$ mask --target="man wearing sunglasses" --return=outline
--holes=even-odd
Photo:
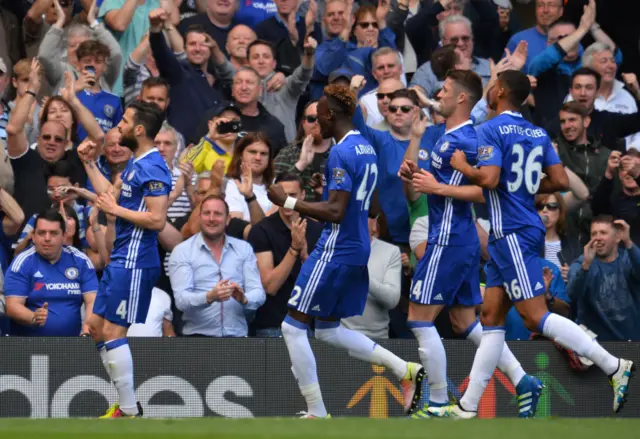
[[[378,87],[365,95],[360,99],[359,103],[363,111],[366,115],[366,121],[367,125],[376,129],[383,131],[387,131],[390,129],[387,119],[389,112],[389,106],[392,95],[398,90],[405,88],[405,86],[399,79],[394,77],[381,81]]]
[[[488,59],[473,56],[474,48],[474,36],[472,32],[472,25],[469,19],[460,15],[452,15],[440,22],[439,29],[440,37],[442,45],[454,45],[457,51],[464,60],[464,64],[471,64],[470,69],[481,77],[484,86],[488,81],[491,75],[490,66]],[[418,69],[412,79],[411,86],[419,86],[427,96],[433,96],[435,91],[442,87],[444,81],[438,79],[432,67],[431,62],[427,62]]]

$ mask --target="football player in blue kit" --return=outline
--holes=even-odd
[[[109,243],[113,242],[110,263],[104,271],[94,306],[90,328],[104,365],[118,392],[119,402],[111,407],[103,418],[122,417],[142,415],[142,409],[135,399],[133,376],[133,362],[126,336],[127,328],[132,324],[145,322],[153,288],[160,274],[161,268],[157,244],[157,235],[165,226],[169,192],[171,188],[171,174],[164,160],[154,145],[154,138],[161,128],[164,117],[159,108],[152,103],[136,102],[128,107],[118,127],[121,134],[120,144],[132,150],[133,156],[113,186],[100,172],[95,162],[97,147],[92,141],[84,141],[78,149],[89,178],[98,195],[96,206],[110,217],[107,233]]]
[[[273,203],[325,222],[325,227],[315,248],[302,267],[289,300],[289,312],[282,325],[282,331],[292,363],[292,369],[308,407],[303,418],[328,418],[318,382],[315,359],[308,340],[307,331],[309,323],[315,318],[315,334],[317,338],[334,346],[346,349],[352,357],[387,367],[400,381],[404,395],[405,411],[410,411],[420,397],[424,369],[420,364],[406,362],[363,335],[340,325],[340,319],[362,314],[367,299],[369,283],[367,265],[370,253],[370,239],[368,233],[368,217],[378,176],[377,157],[374,148],[353,127],[352,121],[357,101],[355,93],[347,87],[333,84],[326,87],[324,93],[318,104],[318,119],[324,138],[332,137],[338,141],[332,148],[324,172],[326,184],[323,195],[324,201],[315,203],[302,201],[287,196],[280,185],[272,185],[269,189],[269,197]]]
[[[482,303],[478,266],[480,262],[480,244],[469,202],[427,191],[420,190],[421,174],[412,162],[405,162],[401,170],[401,176],[412,181],[414,188],[427,194],[429,210],[429,230],[427,250],[418,263],[411,288],[408,325],[418,340],[420,358],[426,370],[430,390],[428,405],[413,415],[415,419],[429,416],[428,407],[442,407],[449,404],[447,385],[446,353],[434,321],[445,306],[451,307],[449,313],[457,331],[479,346],[482,336],[482,326],[476,319],[475,307]],[[431,173],[437,182],[455,187],[470,184],[464,175],[452,167],[450,161],[454,151],[462,151],[470,162],[475,162],[477,153],[477,138],[470,116],[472,109],[482,96],[482,80],[477,74],[469,70],[454,70],[448,74],[439,95],[439,113],[446,118],[446,131],[433,147],[430,156]],[[507,346],[503,344],[499,367],[510,379],[520,396],[536,389],[541,383],[537,379],[526,374],[520,364]],[[527,399],[519,399],[519,414],[523,417],[532,416],[535,410]],[[423,127],[426,123],[415,121]]]
[[[454,152],[450,162],[453,168],[462,173],[472,184],[480,187],[489,209],[491,228],[489,247],[490,260],[486,269],[487,279],[481,318],[484,332],[472,366],[468,389],[457,405],[428,408],[431,415],[469,419],[476,416],[480,399],[503,351],[506,315],[513,304],[529,330],[540,333],[582,356],[590,359],[610,377],[614,395],[613,410],[617,413],[627,397],[629,381],[635,364],[631,361],[614,357],[573,322],[557,314],[550,313],[545,302],[543,273],[539,257],[544,245],[545,229],[535,207],[534,198],[537,193],[550,193],[567,190],[568,178],[546,132],[528,122],[517,111],[530,93],[530,82],[526,75],[518,71],[505,71],[499,75],[496,84],[488,91],[488,105],[499,115],[479,127],[477,134],[478,144],[477,167],[470,166],[462,150]],[[540,396],[541,388],[527,397],[536,400]]]

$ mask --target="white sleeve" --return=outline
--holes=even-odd
[[[411,250],[414,252],[419,244],[427,240],[429,231],[429,221],[428,216],[424,216],[417,219],[416,220],[410,232],[409,241]]]
[[[235,181],[236,180],[229,179],[227,183],[225,191],[225,200],[229,206],[229,212],[238,212],[243,214],[243,219],[246,221],[250,221],[249,213],[247,204],[244,198],[240,192]]]

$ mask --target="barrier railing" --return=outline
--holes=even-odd
[[[293,416],[305,406],[291,371],[287,349],[282,339],[222,339],[167,338],[163,339],[131,339],[130,343],[134,358],[136,393],[148,417],[190,417],[213,416],[238,417],[269,416]],[[24,338],[0,337],[0,417],[94,417],[103,413],[116,398],[116,391],[110,383],[91,340],[83,338]],[[538,376],[547,385],[538,409],[538,416],[592,417],[612,416],[612,392],[604,375],[595,366],[583,374],[571,370],[565,357],[548,341],[528,341],[508,344],[527,372]],[[327,408],[333,416],[355,416],[381,418],[401,415],[401,395],[397,381],[387,370],[349,357],[347,353],[312,340],[312,346],[316,356],[321,387]],[[481,402],[480,417],[506,417],[517,416],[514,388],[504,374],[496,370]],[[467,384],[476,346],[466,341],[444,341],[448,357],[449,392],[458,397]],[[388,340],[380,344],[408,360],[418,361],[417,343],[406,340]],[[612,353],[640,362],[640,343],[604,343]],[[631,384],[631,397],[619,417],[640,417],[640,385]]]

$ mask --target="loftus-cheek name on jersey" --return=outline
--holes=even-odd
[[[508,125],[499,125],[498,127],[500,134],[505,135],[514,134],[514,133],[525,136],[533,138],[538,138],[547,136],[547,133],[543,129],[537,128],[539,129],[524,128],[521,126],[513,124]]]
[[[356,154],[359,155],[376,155],[375,149],[370,145],[358,145],[354,148],[356,149]]]
[[[442,163],[443,163],[442,159],[439,155],[432,151],[431,156],[432,159],[431,166],[437,169],[439,169],[442,167]]]
[[[123,182],[121,186],[121,195],[122,195],[129,198],[132,196],[132,188],[130,185]]]

